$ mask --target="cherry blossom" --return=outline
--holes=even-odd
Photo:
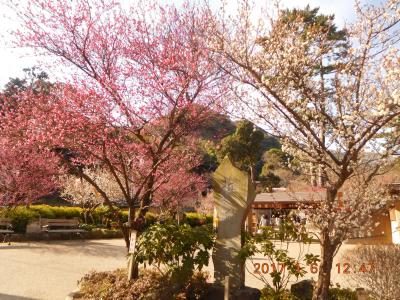
[[[269,22],[254,20],[254,9],[249,1],[239,1],[238,15],[226,16],[216,13],[212,38],[212,44],[224,69],[237,82],[231,86],[237,101],[231,108],[231,114],[244,115],[278,136],[283,144],[283,150],[296,158],[302,165],[303,172],[314,184],[318,183],[326,192],[326,196],[318,200],[321,204],[310,213],[315,224],[319,227],[322,259],[317,286],[313,299],[327,299],[333,256],[354,227],[364,227],[370,215],[382,209],[388,199],[377,177],[388,170],[393,161],[393,154],[399,150],[399,132],[393,130],[400,114],[399,96],[400,86],[399,31],[398,24],[400,20],[400,2],[391,0],[378,6],[356,3],[355,8],[358,17],[355,23],[346,26],[347,39],[344,45],[329,39],[328,31],[317,25],[306,30],[301,16],[288,22],[281,18],[284,12],[278,9],[270,13]],[[338,209],[338,194],[342,190],[352,212]],[[333,19],[330,26],[334,26]]]
[[[70,80],[55,85],[50,95],[33,98],[26,94],[24,105],[17,113],[10,113],[6,119],[16,131],[24,131],[24,143],[42,146],[57,152],[70,173],[88,182],[103,198],[105,204],[113,207],[110,197],[85,170],[91,167],[100,167],[106,170],[121,191],[130,209],[130,226],[134,235],[140,231],[144,224],[144,216],[149,207],[155,204],[171,205],[181,201],[203,186],[204,181],[192,171],[198,162],[193,135],[201,123],[207,119],[209,110],[217,107],[226,94],[225,83],[227,77],[215,63],[214,53],[208,49],[206,41],[211,21],[211,15],[207,9],[186,4],[180,9],[170,6],[161,6],[150,1],[138,1],[127,8],[115,1],[54,1],[34,0],[27,3],[8,2],[19,14],[22,23],[21,30],[15,33],[17,46],[33,47],[37,52],[54,58],[55,66],[62,66],[70,71]],[[126,229],[125,240],[129,246],[129,235]]]

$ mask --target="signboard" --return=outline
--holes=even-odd
[[[136,231],[132,231],[130,235],[130,244],[129,248],[128,253],[131,254],[135,253],[136,243],[137,238],[137,234]]]

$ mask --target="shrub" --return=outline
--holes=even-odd
[[[128,210],[121,210],[120,213],[121,218],[123,223],[129,222],[128,221],[129,214]]]
[[[58,218],[64,218],[68,219],[73,218],[81,218],[82,214],[82,209],[78,207],[53,206],[43,205],[34,205],[29,207],[31,210],[36,212],[43,218],[47,218],[51,219]]]
[[[87,231],[92,231],[94,229],[99,228],[95,225],[91,224],[81,224],[80,223],[79,228],[84,230]]]
[[[156,221],[157,220],[157,216],[155,214],[148,212],[147,212],[145,216],[146,223],[146,227],[153,225]]]
[[[312,300],[313,286],[313,280],[303,280],[303,281],[293,284],[291,288],[291,298],[281,298],[284,299],[307,300]],[[357,300],[357,292],[350,289],[343,289],[339,287],[330,288],[328,292],[328,300]],[[264,298],[267,299],[275,299],[273,298]],[[276,299],[281,299],[280,297]]]
[[[93,218],[95,224],[98,225],[100,224],[106,226],[110,226],[112,222],[113,223],[117,222],[118,218],[120,218],[123,224],[128,222],[128,217],[129,213],[128,210],[119,210],[117,217],[115,215],[108,207],[104,206],[95,209],[91,214]],[[156,221],[156,217],[154,214],[147,212],[145,216],[146,221],[146,225],[148,226],[152,224]]]
[[[91,214],[93,218],[94,223],[97,224],[107,225],[110,222],[108,221],[111,217],[111,214],[108,208],[108,207],[103,206],[101,207],[97,207]]]
[[[202,267],[208,264],[210,254],[209,251],[213,246],[214,240],[212,231],[208,226],[192,227],[186,224],[178,225],[175,223],[166,223],[162,224],[156,223],[148,228],[139,238],[137,246],[137,251],[134,258],[140,263],[144,263],[158,267],[162,265],[166,267],[166,273],[173,279],[184,285],[188,279],[192,277],[194,271],[197,270],[201,271]]]
[[[127,280],[126,271],[121,269],[111,272],[92,272],[86,275],[82,278],[80,283],[81,287],[81,292],[85,295],[81,299],[89,300],[102,299],[119,299],[123,300],[134,299],[170,299],[171,293],[165,290],[166,288],[165,284],[166,280],[161,274],[151,270],[146,270],[141,273],[139,278],[135,282],[130,282]],[[153,298],[148,297],[151,295],[157,296]]]
[[[56,216],[56,218],[68,218],[66,219],[73,218],[81,218],[83,210],[81,208],[77,207],[57,207],[54,212]]]
[[[349,289],[334,288],[330,288],[328,292],[328,300],[358,300],[356,291],[353,291]]]
[[[0,216],[8,218],[11,218],[11,221],[14,231],[18,233],[25,233],[26,231],[26,227],[29,221],[40,216],[39,215],[38,213],[26,207],[20,206],[16,207],[15,207],[4,209],[3,208],[0,212]]]
[[[208,274],[201,272],[196,272],[189,280],[187,284],[184,288],[183,292],[185,297],[182,299],[203,299],[207,293],[208,290],[210,286],[207,280],[209,278]]]
[[[42,218],[47,218],[51,219],[58,218],[68,218],[81,217],[82,209],[77,207],[54,207],[46,205],[33,205],[28,207],[22,206],[7,208],[0,209],[0,215],[4,217],[11,218],[13,226],[15,231],[19,233],[25,233],[27,224],[34,219],[41,217]]]
[[[32,206],[29,208],[33,211],[37,212],[40,217],[43,218],[53,219],[56,218],[56,215],[53,208],[49,206],[45,205],[38,205],[36,206]]]
[[[196,226],[200,226],[206,224],[212,224],[213,220],[213,216],[211,215],[206,215],[194,212],[190,213],[185,213],[185,219],[184,223],[186,223],[193,227]]]
[[[247,259],[255,266],[253,258],[256,254],[260,254],[270,262],[274,262],[278,267],[267,275],[263,274],[262,272],[254,273],[255,277],[265,284],[266,290],[270,296],[277,295],[274,299],[279,299],[281,294],[285,294],[287,285],[294,276],[297,279],[303,277],[306,273],[304,265],[308,265],[320,261],[318,256],[304,251],[304,246],[311,243],[311,237],[296,226],[292,222],[286,221],[279,227],[278,231],[271,227],[263,227],[261,233],[254,236],[248,234],[244,234],[244,243],[238,254],[239,259],[241,259],[244,263]],[[298,242],[298,255],[294,257],[289,256],[289,243]],[[277,245],[272,239],[278,239],[281,243],[281,247],[277,247]],[[273,295],[271,290],[274,291]],[[280,266],[284,266],[284,269]]]
[[[207,214],[206,217],[206,224],[212,224],[213,222],[213,215],[209,214]]]
[[[290,293],[291,292],[287,290],[283,290],[277,291],[274,289],[268,286],[267,286],[261,290],[261,296],[260,300],[298,300],[298,298],[297,298]]]
[[[206,281],[207,277],[204,273],[197,273],[189,280],[187,285],[180,289],[177,289],[177,285],[171,282],[171,278],[160,273],[155,270],[141,270],[138,280],[132,281],[128,281],[126,275],[126,270],[119,269],[111,272],[92,272],[84,276],[80,282],[82,297],[76,299],[93,300],[101,299],[106,300],[116,299],[125,300],[137,299],[135,300],[156,299],[162,300],[179,299],[200,299],[205,293],[207,289],[207,285]]]
[[[42,205],[33,205],[28,207],[22,206],[7,208],[0,208],[0,216],[10,218],[12,219],[12,223],[16,232],[21,233],[26,232],[26,225],[32,220],[39,217],[51,219],[60,218],[64,218],[68,219],[75,218],[79,218],[80,222],[84,224],[84,219],[83,215],[84,211],[81,207],[56,206]],[[93,226],[98,227],[110,227],[111,223],[115,223],[119,217],[124,224],[128,221],[128,210],[119,210],[117,217],[115,215],[107,206],[102,206],[96,208],[91,214],[91,218],[87,218],[91,221]],[[212,223],[212,216],[205,216],[200,214],[194,213],[190,218],[189,224],[192,226],[198,226],[204,223]],[[157,218],[155,214],[149,212],[145,214],[146,228],[150,226],[156,222]]]

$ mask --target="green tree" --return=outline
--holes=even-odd
[[[202,126],[199,131],[200,138],[198,143],[200,152],[203,157],[202,164],[195,170],[199,173],[202,173],[215,171],[219,164],[228,152],[232,153],[239,150],[236,154],[230,155],[231,159],[239,159],[236,163],[246,170],[249,168],[249,159],[243,158],[244,152],[240,150],[244,143],[256,143],[261,153],[269,149],[274,148],[279,149],[281,146],[279,142],[275,137],[269,136],[266,132],[261,129],[256,127],[248,121],[240,121],[236,124],[227,117],[227,116],[211,112],[211,116]],[[252,157],[250,160],[253,160],[255,173],[257,175],[260,173],[264,163],[261,156],[248,148],[253,145],[246,146],[246,148]],[[261,140],[255,141],[257,135]],[[251,132],[254,130],[258,132],[255,134]],[[249,137],[243,137],[248,133]]]
[[[291,181],[296,179],[299,175],[296,169],[296,162],[291,156],[284,152],[279,148],[273,148],[264,152],[262,160],[263,160],[263,166],[259,178],[259,180],[263,189],[269,189],[274,187],[283,186],[287,186]]]
[[[255,169],[256,165],[261,159],[263,151],[262,143],[265,137],[263,131],[255,127],[253,123],[247,120],[242,120],[237,125],[235,133],[224,138],[217,150],[217,156],[220,163],[227,155],[240,169],[249,170],[253,181],[254,181],[257,175]]]
[[[267,190],[268,191],[272,191],[272,188],[280,186],[281,184],[282,179],[278,176],[273,173],[274,172],[269,171],[268,172],[260,174],[259,179],[261,186],[261,187],[263,191]]]
[[[207,172],[211,172],[215,171],[218,166],[218,164],[217,147],[215,142],[211,140],[207,140],[201,139],[198,144],[199,146],[199,151],[201,152],[202,158],[202,162],[195,171],[200,174],[206,173]]]
[[[286,168],[284,169],[288,168],[289,162],[291,161],[291,157],[280,149],[276,148],[272,148],[263,153],[263,159],[264,163],[263,168],[263,173],[267,173],[269,171],[273,171],[279,169]]]
[[[25,91],[32,88],[33,93],[40,93],[48,90],[50,86],[49,77],[46,72],[41,70],[37,67],[30,68],[23,68],[25,75],[23,79],[17,77],[15,78],[10,78],[9,82],[5,84],[4,91],[4,96],[10,97],[17,94],[22,91]]]
[[[3,90],[0,94],[0,111],[4,105],[4,101],[7,98],[14,101],[8,101],[9,105],[13,106],[17,105],[17,95],[22,92],[30,90],[35,94],[45,93],[49,93],[50,89],[52,85],[46,72],[41,70],[37,67],[30,68],[24,68],[23,70],[25,75],[22,79],[18,77],[8,79],[10,81],[6,83]]]
[[[307,36],[316,32],[323,32],[327,40],[331,42],[330,45],[329,53],[336,58],[341,56],[348,50],[349,46],[348,35],[346,29],[338,30],[337,26],[334,23],[335,15],[329,15],[319,14],[319,7],[312,8],[308,5],[303,9],[288,9],[284,10],[280,19],[279,22],[295,27],[302,38],[307,39]],[[316,61],[315,69],[321,75],[329,74],[337,68],[335,64],[330,62]],[[298,20],[300,20],[303,26],[301,30],[298,27]],[[312,46],[308,50],[313,51]],[[328,52],[327,48],[324,52]]]

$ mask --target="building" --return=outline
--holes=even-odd
[[[300,215],[300,218],[307,218],[300,208],[305,206],[309,207],[316,206],[325,197],[325,193],[322,189],[318,190],[303,192],[290,192],[284,189],[274,189],[269,193],[258,193],[247,218],[246,226],[251,233],[255,233],[258,227],[259,221],[262,215],[266,215],[269,225],[274,226],[277,218],[283,219],[290,214],[295,214]],[[388,209],[370,216],[373,218],[372,224],[375,224],[374,228],[364,231],[354,227],[353,234],[353,238],[346,241],[347,243],[368,244],[400,244],[400,201],[399,197],[400,191],[400,184],[391,184],[390,189],[394,201],[389,205]],[[338,199],[338,207],[343,207],[343,195],[339,192]],[[313,225],[308,224],[309,228]]]

